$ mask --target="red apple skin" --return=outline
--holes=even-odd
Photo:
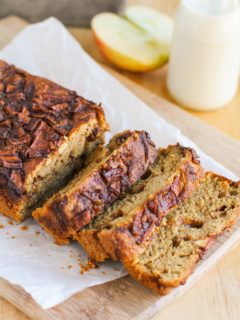
[[[138,72],[140,73],[154,70],[165,64],[168,60],[168,56],[162,56],[151,64],[144,64],[140,62],[126,56],[121,53],[120,53],[113,49],[101,39],[98,37],[97,32],[93,29],[93,33],[96,44],[98,47],[100,51],[105,58],[107,60],[114,65],[121,69],[133,72]]]

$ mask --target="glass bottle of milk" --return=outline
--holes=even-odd
[[[239,0],[182,0],[176,14],[175,27],[171,51],[167,83],[171,95],[184,106],[192,109],[203,110],[212,110],[225,106],[234,96],[238,87],[240,64],[240,7]]]

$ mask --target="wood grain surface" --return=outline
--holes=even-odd
[[[154,317],[155,320],[160,319],[162,320],[185,319],[237,320],[240,316],[239,296],[240,292],[240,246],[238,246],[224,257],[211,272],[204,276],[199,282],[180,298],[177,299]],[[218,160],[240,175],[240,143],[232,140],[220,134],[212,128],[208,128],[203,124],[198,122],[196,118],[189,117],[189,113],[183,113],[182,110],[172,104],[161,100],[160,96],[171,101],[166,89],[165,81],[167,66],[157,71],[151,73],[138,76],[124,72],[117,72],[111,69],[107,69],[111,72],[131,90],[146,102],[168,120],[178,125],[182,131],[193,139],[203,149]],[[237,95],[230,105],[223,109],[209,113],[196,113],[192,112],[193,115],[204,120],[229,135],[240,140],[240,89]],[[83,46],[96,60],[105,65],[106,63],[99,54],[96,48],[89,30],[70,29],[74,36],[80,41]],[[7,24],[0,22],[0,47],[11,40],[12,36],[24,26],[24,23],[12,18]],[[24,320],[30,319],[5,300],[0,298],[0,319],[13,320]],[[129,3],[145,3],[161,9],[171,15],[178,1],[170,0],[151,0],[147,1],[134,0],[130,0]],[[134,81],[156,93],[158,96],[154,95],[133,83],[126,80],[126,76]],[[20,304],[19,295],[7,297],[17,306]],[[122,285],[127,287],[134,282],[127,277],[122,280]],[[73,319],[83,319],[79,309],[76,308],[76,315]],[[1,281],[0,286],[1,291],[4,291],[6,283]],[[101,286],[98,287],[96,298],[101,295]],[[139,291],[143,287],[137,285]],[[32,311],[33,318],[37,318]],[[60,316],[58,319],[66,319]],[[233,158],[229,155],[235,155]]]

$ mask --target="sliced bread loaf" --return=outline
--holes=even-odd
[[[76,234],[75,237],[88,253],[90,258],[96,261],[101,262],[108,258],[115,260],[121,259],[122,254],[125,247],[132,248],[133,252],[138,245],[151,237],[156,225],[158,225],[163,217],[169,210],[189,197],[195,189],[203,172],[199,162],[195,153],[192,149],[186,148],[179,145],[175,145],[158,151],[158,156],[154,164],[149,168],[140,181],[137,182],[122,198],[117,201],[103,213],[99,215],[85,228]]]
[[[105,147],[99,150],[95,151],[88,166],[81,172],[65,187],[48,200],[43,207],[39,208],[33,213],[33,217],[42,225],[44,229],[52,235],[59,244],[68,242],[68,238],[73,236],[80,229],[90,222],[92,218],[103,211],[106,207],[112,203],[134,183],[143,175],[146,170],[155,160],[157,156],[157,151],[148,134],[144,131],[127,131],[113,137],[109,144]]]
[[[87,156],[96,146],[104,142],[104,132],[109,130],[102,107],[77,95],[74,91],[69,90],[47,79],[32,75],[12,65],[0,60],[0,212],[20,222],[31,216],[32,211],[50,196],[68,182],[75,172],[82,166],[83,156]]]
[[[231,227],[240,213],[240,183],[235,183],[212,173],[206,173],[205,178],[190,199],[181,205],[174,209],[164,218],[147,247],[139,246],[139,250],[130,250],[125,246],[124,255],[122,260],[130,275],[143,284],[153,289],[161,294],[166,294],[170,289],[183,284],[194,269],[196,264],[206,250],[224,230]]]

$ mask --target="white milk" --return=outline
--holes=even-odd
[[[240,12],[238,0],[183,0],[177,11],[175,24],[175,28],[172,45],[167,83],[169,90],[173,97],[183,105],[192,109],[203,110],[212,110],[226,105],[234,96],[238,87],[240,60]]]

